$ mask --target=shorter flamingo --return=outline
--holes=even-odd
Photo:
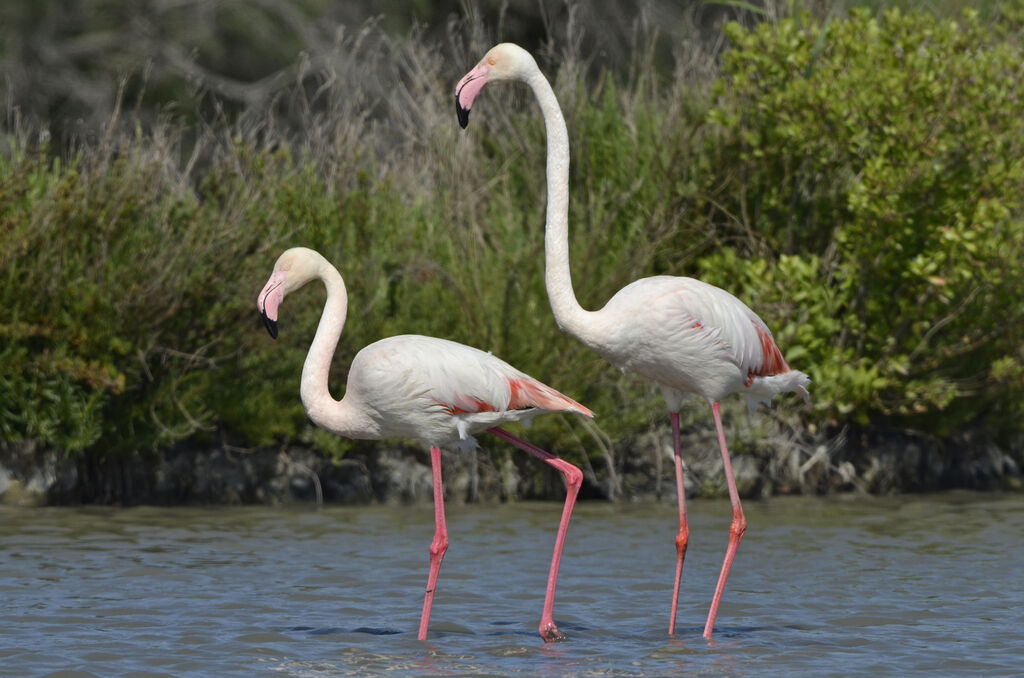
[[[317,278],[325,284],[328,298],[302,370],[300,395],[307,414],[315,424],[334,433],[354,439],[415,438],[430,447],[435,511],[435,535],[430,547],[430,566],[418,637],[425,641],[440,564],[448,546],[443,497],[440,448],[448,445],[475,446],[473,434],[486,431],[537,457],[563,474],[568,488],[555,542],[539,631],[545,642],[566,638],[553,621],[553,604],[559,564],[570,517],[583,476],[579,468],[501,429],[500,423],[528,420],[545,412],[572,412],[593,417],[587,408],[487,352],[448,340],[418,335],[402,335],[382,339],[360,350],[350,366],[345,394],[339,402],[332,397],[328,388],[329,368],[347,317],[347,292],[341,275],[320,253],[306,248],[291,248],[278,258],[271,276],[257,298],[258,309],[271,336],[276,339],[278,310],[286,295]]]

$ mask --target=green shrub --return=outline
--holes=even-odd
[[[211,427],[214,416],[203,382],[210,366],[231,356],[231,342],[219,320],[230,320],[238,305],[225,292],[231,256],[256,244],[212,218],[189,191],[176,167],[149,145],[129,138],[116,150],[82,150],[66,164],[48,159],[44,149],[32,153],[23,149],[0,163],[0,206],[3,285],[0,301],[10,312],[0,330],[5,339],[0,360],[0,432],[7,439],[28,437],[73,452],[91,449],[104,453],[165,445]]]
[[[815,24],[806,15],[746,30],[735,24],[726,29],[730,41],[710,118],[715,131],[702,191],[718,209],[715,223],[726,248],[701,262],[704,277],[772,309],[767,315],[786,319],[779,333],[790,358],[813,376],[816,408],[832,420],[914,427],[941,433],[984,424],[1004,433],[1018,431],[1024,385],[1024,306],[1020,292],[1024,239],[1024,62],[1018,41],[1002,38],[970,12],[959,21],[937,19],[927,13],[890,10],[876,17],[861,9],[843,20]]]

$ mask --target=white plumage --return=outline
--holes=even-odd
[[[509,421],[528,421],[539,413],[561,411],[590,415],[589,410],[489,353],[452,341],[419,335],[399,335],[380,340],[361,349],[351,363],[345,397],[359,403],[378,424],[367,438],[405,437],[418,439],[429,445],[444,447],[453,444],[475,444],[474,434]],[[320,425],[337,433],[358,438],[362,432],[342,429],[334,425],[329,415]]]
[[[602,309],[593,313],[589,319],[591,329],[581,338],[585,343],[618,368],[648,377],[662,387],[670,411],[678,411],[683,394],[694,393],[714,403],[733,393],[742,393],[753,411],[758,401],[770,401],[770,397],[785,390],[795,390],[806,399],[806,375],[788,369],[774,343],[770,330],[756,314],[733,295],[712,285],[688,277],[656,276],[634,281],[615,294]],[[778,379],[783,369],[797,379],[791,385]]]

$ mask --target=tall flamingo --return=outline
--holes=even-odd
[[[553,622],[553,604],[560,559],[570,517],[583,476],[578,468],[506,432],[498,425],[511,421],[527,421],[538,414],[549,412],[572,412],[593,417],[589,409],[490,354],[456,342],[419,335],[405,335],[386,338],[364,347],[352,361],[344,397],[337,402],[328,391],[328,371],[347,316],[347,292],[338,270],[316,251],[305,248],[291,248],[280,256],[268,281],[258,296],[257,306],[271,336],[276,339],[278,309],[287,294],[318,278],[327,286],[327,301],[302,370],[300,395],[309,418],[320,427],[349,438],[374,440],[389,437],[416,438],[430,447],[435,511],[435,535],[430,547],[430,566],[418,637],[425,641],[438,573],[448,544],[443,498],[440,448],[447,445],[474,446],[473,434],[486,430],[562,472],[568,488],[551,561],[539,633],[546,642],[566,638]]]
[[[474,101],[487,82],[509,80],[525,82],[535,94],[544,118],[547,137],[547,196],[545,246],[545,281],[550,303],[557,325],[620,369],[641,374],[659,384],[669,410],[674,440],[676,480],[680,528],[676,537],[677,560],[668,634],[674,634],[680,581],[689,532],[687,523],[679,431],[679,411],[684,394],[697,394],[710,401],[732,507],[729,541],[703,635],[710,639],[720,602],[737,548],[747,525],[737,491],[720,416],[719,401],[732,393],[742,393],[751,411],[780,392],[797,392],[807,401],[807,375],[788,366],[764,321],[730,293],[695,279],[662,275],[640,279],[624,287],[598,311],[585,311],[579,304],[572,288],[568,251],[569,146],[566,125],[552,88],[529,53],[515,44],[505,43],[493,47],[476,66],[459,81],[455,91],[456,109],[460,125],[465,128]]]

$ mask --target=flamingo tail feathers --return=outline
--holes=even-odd
[[[748,410],[752,413],[756,410],[759,403],[763,402],[770,407],[772,397],[778,393],[792,392],[797,393],[807,404],[809,400],[809,394],[806,387],[811,381],[808,375],[798,370],[789,370],[781,373],[765,376],[755,376],[743,394]]]

